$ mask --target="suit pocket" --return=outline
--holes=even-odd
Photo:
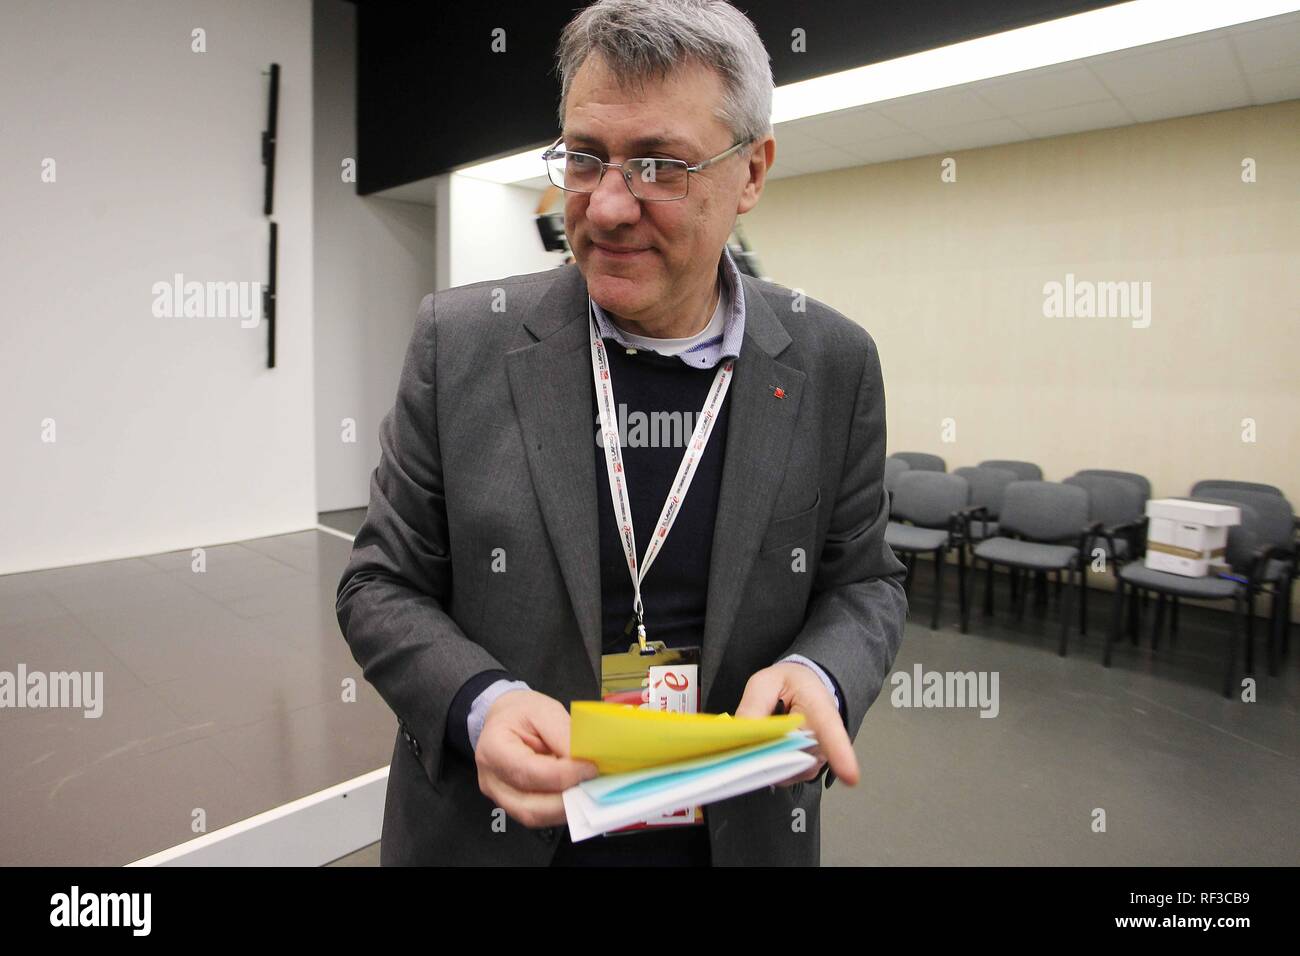
[[[819,488],[816,500],[809,508],[795,514],[774,519],[770,522],[759,549],[760,554],[788,547],[805,541],[815,532],[821,498],[821,493]]]

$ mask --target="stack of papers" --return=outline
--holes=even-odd
[[[681,806],[707,804],[752,791],[796,775],[814,766],[818,759],[807,751],[817,745],[813,733],[799,728],[804,721],[801,714],[748,719],[719,715],[654,712],[627,705],[596,702],[573,702],[571,709],[571,757],[595,762],[602,775],[567,790],[563,795],[571,841],[578,842]]]

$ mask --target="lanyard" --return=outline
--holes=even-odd
[[[604,448],[612,503],[634,591],[634,609],[641,652],[648,653],[641,589],[641,583],[662,546],[679,512],[707,443],[732,377],[733,359],[720,363],[680,464],[670,492],[664,503],[651,540],[638,571],[635,537],[621,451],[610,367],[605,347],[599,333],[589,298],[589,320],[593,374],[604,436]]]

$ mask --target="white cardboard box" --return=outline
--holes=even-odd
[[[1239,507],[1173,498],[1148,500],[1145,513],[1148,518],[1147,545],[1145,564],[1147,568],[1192,577],[1205,577],[1211,568],[1226,566],[1226,544],[1229,527],[1241,524],[1241,515]]]

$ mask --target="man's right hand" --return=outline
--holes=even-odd
[[[559,701],[532,690],[513,690],[503,694],[489,707],[475,751],[480,791],[513,818],[531,829],[565,824],[566,818],[561,792],[597,775],[596,765],[569,757],[570,715]]]

